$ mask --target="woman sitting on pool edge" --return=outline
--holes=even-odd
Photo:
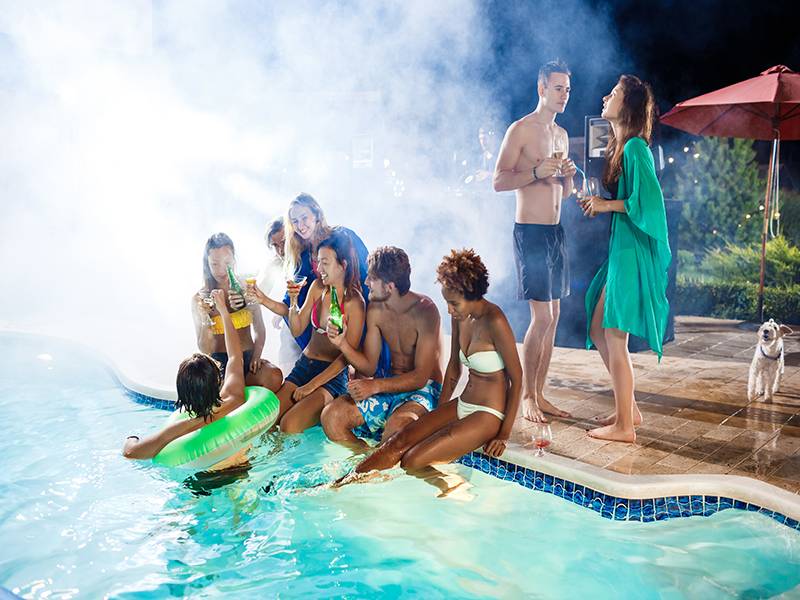
[[[204,302],[214,288],[224,290],[227,294],[231,317],[239,337],[240,345],[244,350],[243,367],[247,385],[262,386],[273,391],[280,389],[283,378],[282,372],[268,361],[260,358],[266,338],[266,331],[260,308],[256,306],[246,307],[244,298],[230,289],[227,268],[235,264],[235,253],[233,242],[229,236],[223,233],[216,233],[208,238],[205,246],[203,264],[204,286],[193,297],[193,315],[198,347],[201,352],[209,355],[221,364],[224,376],[228,360],[220,315]]]
[[[257,287],[251,288],[261,304],[277,314],[287,315],[292,334],[296,337],[311,325],[311,339],[277,394],[280,401],[280,429],[286,433],[299,433],[318,424],[323,407],[334,398],[346,394],[348,380],[347,363],[340,350],[331,343],[327,335],[328,318],[330,313],[331,287],[336,288],[342,312],[347,320],[346,340],[354,347],[359,347],[365,316],[365,303],[361,291],[358,262],[351,239],[344,229],[334,228],[330,236],[318,244],[317,261],[319,277],[312,282],[301,308],[297,307],[301,285],[291,286],[289,290],[291,307],[268,297]]]
[[[225,345],[229,366],[223,378],[220,364],[207,354],[195,353],[180,364],[176,380],[178,396],[175,409],[187,411],[193,418],[172,423],[157,433],[141,438],[135,435],[128,436],[123,447],[123,457],[134,459],[149,459],[157,455],[168,443],[226,415],[244,403],[244,363],[240,340],[227,307],[225,292],[216,288],[210,293],[223,323]],[[227,467],[233,462],[237,455],[223,461]],[[214,468],[223,468],[222,462]]]
[[[445,375],[439,407],[431,413],[427,413],[392,436],[354,470],[359,473],[392,468],[399,460],[404,470],[417,471],[435,464],[448,463],[481,446],[489,456],[498,457],[504,452],[519,406],[522,381],[522,371],[514,336],[506,317],[500,308],[484,298],[489,284],[487,270],[479,256],[471,248],[459,251],[453,250],[443,260],[437,270],[437,282],[442,285],[442,291],[451,319],[451,354]],[[469,380],[460,398],[450,400],[460,377],[462,363],[469,369]]]

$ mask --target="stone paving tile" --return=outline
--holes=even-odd
[[[748,402],[746,395],[748,368],[755,346],[755,326],[736,321],[679,316],[676,320],[676,340],[665,347],[665,355],[660,365],[650,351],[632,355],[636,380],[636,396],[645,422],[637,430],[637,444],[631,445],[592,439],[585,432],[597,426],[594,417],[612,414],[614,405],[610,379],[596,351],[555,348],[546,394],[556,405],[572,414],[572,419],[551,419],[553,438],[552,452],[621,473],[636,474],[665,473],[728,473],[758,478],[797,493],[800,489],[800,338],[786,338],[787,365],[780,392],[773,403]],[[533,452],[530,436],[531,422],[519,419],[512,435]]]

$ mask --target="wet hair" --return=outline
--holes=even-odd
[[[210,236],[206,242],[205,246],[203,262],[204,286],[209,291],[219,287],[210,269],[208,262],[209,254],[211,250],[226,247],[230,247],[235,258],[235,251],[233,242],[227,234],[220,232]]]
[[[405,295],[410,289],[410,277],[411,269],[409,259],[405,251],[399,248],[391,246],[384,246],[378,248],[371,253],[368,258],[368,272],[386,283],[393,283],[401,296]]]
[[[345,267],[344,286],[347,294],[361,294],[361,284],[360,277],[359,262],[355,252],[351,238],[343,228],[336,227],[331,230],[331,234],[319,244],[317,250],[324,248],[329,248],[335,253],[337,262]],[[342,264],[346,261],[346,265]]]
[[[460,294],[467,300],[473,301],[482,299],[489,287],[488,271],[479,255],[472,249],[453,250],[444,258],[437,268],[437,280],[443,287]]]
[[[182,361],[178,369],[176,380],[177,394],[176,407],[186,411],[191,417],[202,417],[206,422],[211,418],[213,409],[221,405],[220,391],[223,379],[220,364],[208,355],[201,353],[196,353]]]
[[[654,123],[656,118],[656,106],[653,92],[649,84],[632,75],[622,75],[619,80],[622,89],[623,97],[619,117],[623,137],[617,140],[613,128],[609,128],[609,136],[605,154],[606,161],[603,174],[603,183],[607,188],[617,182],[622,171],[623,159],[623,150],[626,142],[633,137],[642,137],[649,145],[651,141]]]
[[[284,221],[285,229],[285,254],[284,263],[285,271],[289,274],[295,273],[299,267],[301,253],[309,246],[309,242],[303,239],[294,229],[290,215],[293,208],[300,207],[305,207],[309,209],[317,221],[317,231],[314,237],[323,239],[329,236],[331,232],[331,228],[327,223],[322,209],[316,200],[309,193],[301,193],[290,202]]]
[[[571,73],[567,65],[562,61],[557,59],[557,60],[546,62],[539,70],[537,82],[547,86],[551,74],[556,73],[562,73],[571,77]]]

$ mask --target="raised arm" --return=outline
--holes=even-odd
[[[258,285],[251,285],[249,287],[260,304],[275,314],[283,317],[287,317],[289,313],[289,306],[283,302],[272,299],[263,292]]]
[[[290,300],[292,304],[288,311],[288,320],[292,337],[299,337],[306,329],[310,322],[312,309],[314,305],[320,297],[324,286],[320,280],[316,279],[312,283],[301,309],[296,304],[300,288],[290,287]]]
[[[462,371],[462,367],[459,355],[460,348],[459,339],[459,322],[451,318],[451,351],[444,378],[442,389],[440,396],[439,405],[442,405],[450,400],[458,384]]]
[[[203,353],[210,354],[214,348],[214,334],[210,327],[205,324],[207,318],[210,318],[210,311],[203,301],[199,293],[192,296],[192,303],[191,308],[195,329],[198,349]]]

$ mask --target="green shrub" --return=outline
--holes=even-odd
[[[757,322],[758,283],[734,282],[723,283],[691,280],[679,276],[675,301],[675,313],[681,315],[695,315],[752,321]],[[795,284],[787,287],[766,287],[764,296],[765,316],[784,323],[800,324],[800,285]]]
[[[759,282],[761,245],[738,246],[730,244],[723,248],[709,251],[701,262],[700,271],[713,281],[724,282]],[[770,287],[786,287],[800,282],[800,248],[790,245],[783,235],[767,241],[766,254],[765,283]]]

